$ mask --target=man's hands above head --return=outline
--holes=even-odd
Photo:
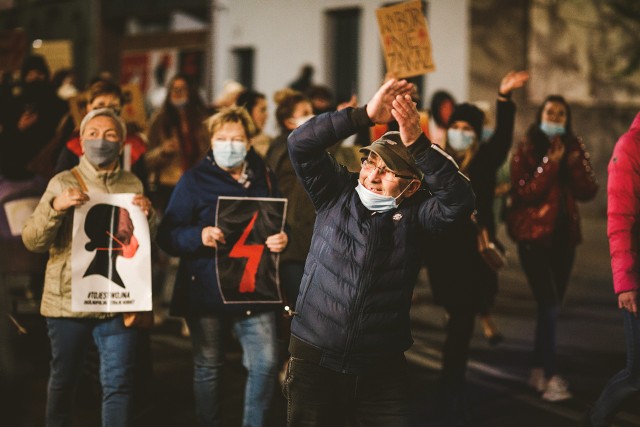
[[[399,95],[409,95],[414,85],[404,80],[390,79],[381,86],[376,93],[366,105],[366,112],[370,120],[375,123],[387,123],[393,119],[392,112],[391,114],[393,100]]]
[[[410,95],[406,94],[402,95],[397,95],[393,100],[391,113],[393,117],[398,123],[401,138],[405,146],[409,146],[415,142],[422,133],[422,130],[420,126],[420,117],[417,108]]]

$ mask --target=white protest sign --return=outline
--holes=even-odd
[[[71,256],[72,278],[72,310],[83,312],[117,312],[150,311],[152,307],[151,272],[151,244],[147,219],[140,207],[131,204],[135,194],[110,194],[89,192],[90,201],[80,207],[76,207],[74,212]]]

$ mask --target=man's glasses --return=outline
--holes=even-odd
[[[361,166],[365,173],[369,174],[375,169],[382,179],[388,181],[395,181],[400,178],[411,180],[416,178],[412,176],[402,175],[390,170],[385,166],[379,167],[373,162],[368,158],[361,158]]]

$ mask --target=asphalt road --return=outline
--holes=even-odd
[[[472,426],[514,426],[557,427],[578,426],[583,412],[596,398],[609,377],[624,366],[625,354],[622,321],[612,293],[605,220],[584,220],[585,241],[578,251],[574,272],[560,319],[558,335],[559,372],[570,381],[574,399],[560,403],[546,403],[526,385],[533,334],[535,306],[523,275],[520,271],[515,248],[506,237],[502,239],[509,249],[509,264],[500,274],[500,289],[494,313],[499,327],[506,338],[498,347],[490,347],[482,336],[479,326],[473,339],[468,376],[468,402]],[[176,319],[171,319],[150,333],[152,356],[151,374],[136,406],[136,426],[195,426],[195,421],[191,383],[192,369],[190,340],[180,335],[180,322]],[[12,336],[10,343],[17,356],[14,370],[16,382],[3,385],[4,393],[0,398],[0,427],[43,426],[49,351],[44,325],[35,307],[24,301],[18,305],[18,319],[29,331],[28,335]],[[412,382],[407,385],[414,392],[415,427],[432,426],[435,385],[440,367],[444,320],[444,310],[433,305],[425,274],[421,274],[412,311],[414,345],[407,355],[412,371]],[[223,380],[223,402],[224,426],[236,427],[241,425],[242,397],[245,374],[237,345],[230,339],[227,368]],[[79,388],[76,406],[76,426],[100,426],[100,393],[96,375],[95,354],[89,361]],[[640,398],[634,397],[621,411],[615,425],[623,427],[640,426]],[[285,426],[285,400],[277,390],[269,420],[271,427]],[[12,278],[12,287],[20,286],[20,278]]]

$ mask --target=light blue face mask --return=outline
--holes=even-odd
[[[554,122],[544,121],[540,122],[540,128],[549,138],[553,138],[557,135],[565,135],[565,126]]]
[[[213,154],[215,161],[219,166],[227,169],[236,167],[242,164],[245,159],[247,152],[247,143],[243,141],[221,140],[214,140],[213,147]]]
[[[411,183],[396,197],[386,196],[373,192],[367,189],[358,181],[357,187],[355,189],[363,205],[369,210],[377,212],[385,212],[398,207],[398,200],[409,187]]]
[[[472,131],[468,131],[456,129],[448,129],[447,134],[447,142],[449,146],[453,149],[457,151],[464,151],[470,147],[473,143],[475,139],[475,133]]]

